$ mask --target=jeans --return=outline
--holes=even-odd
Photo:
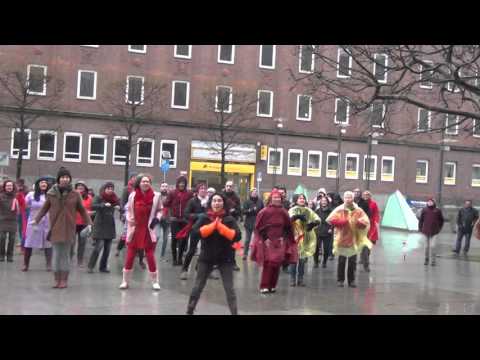
[[[465,237],[465,241],[464,250],[463,250],[465,254],[468,253],[470,245],[470,241],[472,233],[473,232],[465,232],[459,229],[457,235],[456,245],[455,252],[459,253],[461,249],[462,241],[463,237]]]
[[[109,255],[112,242],[112,239],[95,239],[95,247],[91,254],[88,264],[88,269],[94,269],[96,265],[100,252],[103,246],[103,251],[102,256],[100,262],[100,271],[107,270],[107,268]]]
[[[350,284],[354,283],[355,279],[356,264],[357,260],[357,255],[354,255],[348,258],[348,262],[347,279],[349,284]],[[339,256],[338,258],[338,262],[337,281],[343,283],[345,280],[345,270],[347,261],[347,257],[345,256]]]
[[[198,269],[194,286],[191,293],[188,305],[187,313],[192,314],[203,290],[206,284],[208,278],[214,267],[215,264],[198,261]],[[224,263],[222,264],[218,264],[218,268],[220,272],[224,289],[225,291],[227,302],[232,315],[237,315],[237,301],[233,283],[233,264],[229,263]]]
[[[52,243],[53,251],[53,270],[56,272],[70,272],[70,259],[71,261],[70,253],[72,244],[66,242],[64,243]]]
[[[249,249],[252,236],[253,232],[253,229],[245,228],[246,232],[246,236],[244,244],[244,257],[248,257]]]
[[[183,271],[188,271],[189,266],[193,257],[194,256],[197,249],[198,243],[200,240],[200,236],[196,236],[192,234],[191,236],[190,234],[190,244],[189,249],[185,257],[185,260],[183,266]]]
[[[290,264],[290,273],[292,281],[296,281],[297,269],[298,267],[298,279],[299,281],[303,281],[303,279],[305,268],[308,258],[300,258],[298,262],[295,264]]]
[[[6,254],[8,260],[9,259],[13,259],[15,242],[15,232],[1,231],[0,234],[0,258],[4,259]],[[7,249],[5,248],[7,235],[8,235],[8,242]]]
[[[84,256],[86,243],[86,238],[80,236],[80,232],[87,226],[85,225],[77,225],[76,228],[77,241],[74,242],[71,247],[70,252],[70,259],[72,259],[74,254],[75,244],[76,243],[78,244],[77,251],[77,263],[82,265]]]
[[[176,235],[186,224],[182,222],[174,221],[171,224],[171,247],[174,265],[176,263],[182,263],[183,254],[187,246],[188,238],[180,240],[176,240]],[[178,249],[178,258],[177,255],[177,247]]]
[[[425,239],[425,259],[432,259],[432,262],[435,262],[436,255],[436,251],[437,235],[432,236],[428,236],[424,235]]]
[[[162,239],[161,251],[160,256],[163,257],[165,256],[166,249],[168,240],[168,236],[170,231],[170,227],[168,224],[164,226],[162,225],[161,224],[158,228],[158,239]],[[160,233],[161,231],[162,235],[160,237]]]

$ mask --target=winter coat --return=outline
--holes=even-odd
[[[243,213],[245,217],[244,225],[249,231],[253,231],[257,214],[264,208],[263,202],[260,197],[254,198],[251,197],[243,203]]]
[[[235,230],[235,236],[232,242],[219,234],[216,230],[209,236],[203,239],[200,234],[200,229],[202,226],[210,224],[212,222],[207,215],[201,215],[195,223],[192,229],[192,236],[198,236],[201,240],[201,248],[199,257],[199,261],[215,265],[234,262],[235,255],[235,251],[232,245],[236,242],[240,241],[242,236],[241,232],[234,217],[227,215],[222,218],[222,223],[229,228]]]
[[[299,258],[307,258],[311,256],[315,253],[317,240],[316,235],[314,228],[310,231],[306,231],[306,225],[310,223],[317,222],[321,221],[317,214],[312,210],[305,206],[299,206],[295,205],[288,212],[291,219],[295,215],[305,215],[306,219],[305,222],[299,219],[295,220],[292,225],[295,241],[297,243],[298,249]]]
[[[87,213],[90,213],[92,211],[92,207],[93,199],[90,195],[87,195],[86,198],[83,198],[82,196],[82,203]],[[79,225],[85,225],[85,223],[82,217],[79,213],[77,213],[76,218],[76,224]]]
[[[479,213],[476,209],[472,207],[467,207],[469,208],[464,208],[460,209],[457,215],[457,222],[458,230],[465,233],[471,233],[474,225],[476,221],[479,217]]]
[[[129,196],[129,199],[127,205],[126,219],[127,225],[127,243],[131,246],[137,248],[144,248],[143,239],[140,242],[136,233],[136,229],[137,223],[136,223],[134,207],[135,203],[135,198],[136,192],[132,191]],[[151,210],[148,219],[141,219],[143,220],[147,220],[146,224],[148,231],[149,236],[152,243],[157,243],[157,238],[155,229],[150,229],[150,225],[155,217],[160,220],[161,216],[160,194],[158,192],[154,192],[153,202]]]
[[[0,231],[16,233],[18,225],[17,224],[17,216],[19,209],[18,202],[16,198],[15,193],[11,193],[1,192],[0,195]]]
[[[368,233],[368,237],[371,242],[375,244],[379,237],[378,230],[378,226],[380,222],[380,214],[377,203],[373,200],[371,198],[368,202],[369,208],[369,214],[366,214],[369,216],[370,224],[370,229]]]
[[[314,229],[316,229],[317,240],[319,236],[320,237],[326,237],[333,236],[333,228],[326,220],[332,211],[332,209],[328,206],[325,208],[318,207],[315,212],[319,217],[321,221],[320,225]]]
[[[193,192],[185,188],[182,192],[179,189],[179,183],[181,178],[178,178],[176,185],[176,189],[170,192],[167,197],[163,204],[162,215],[164,217],[168,217],[170,211],[174,221],[185,222],[184,217],[184,213],[188,202],[193,196]]]
[[[365,213],[370,219],[370,210],[369,203],[361,197],[359,198],[355,198],[354,201]]]
[[[202,207],[201,200],[197,197],[199,196],[196,196],[191,199],[188,202],[185,209],[184,217],[186,221],[190,221],[190,220],[194,222],[198,219],[199,215],[203,213],[206,213],[206,207]]]
[[[113,204],[109,207],[105,206],[106,202],[102,196],[98,195],[94,197],[92,205],[91,210],[96,211],[92,235],[92,239],[112,239],[116,238],[116,229],[114,215],[115,209]]]
[[[58,184],[55,184],[47,193],[46,200],[43,206],[35,218],[36,223],[40,223],[41,220],[46,213],[49,212],[49,217],[51,233],[51,237],[50,241],[53,243],[74,243],[76,235],[76,215],[77,211],[80,213],[85,224],[92,225],[92,222],[83,204],[80,194],[75,191],[70,187],[61,193]]]
[[[444,222],[443,214],[441,210],[435,206],[429,208],[428,206],[422,209],[419,221],[419,231],[427,236],[433,236],[438,234],[441,230],[443,226]]]
[[[224,192],[223,195],[226,199],[226,208],[229,209],[229,215],[233,216],[238,221],[241,216],[241,203],[239,198],[237,194],[233,191],[230,192]]]

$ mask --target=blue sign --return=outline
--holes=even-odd
[[[162,172],[165,173],[169,172],[170,164],[169,160],[164,160],[160,167]]]

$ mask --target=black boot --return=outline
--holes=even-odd
[[[231,315],[238,315],[237,301],[235,297],[234,299],[230,299],[228,302],[229,310],[230,308]]]
[[[199,300],[192,297],[190,297],[189,302],[187,307],[187,311],[186,314],[189,315],[193,315],[194,313],[195,308],[198,301]]]
[[[30,248],[25,248],[24,253],[24,266],[22,269],[23,272],[25,272],[29,270],[30,258],[32,253],[32,249]]]

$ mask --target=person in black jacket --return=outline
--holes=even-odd
[[[236,221],[233,216],[229,215],[229,208],[225,208],[226,200],[222,194],[215,193],[209,200],[207,214],[199,216],[191,232],[201,237],[201,250],[198,262],[198,269],[195,283],[190,296],[187,308],[187,314],[193,315],[197,303],[206,284],[208,276],[212,271],[216,264],[220,272],[227,299],[228,305],[232,315],[237,315],[237,303],[236,296],[233,285],[233,267],[235,256],[234,244],[240,241],[241,237],[241,233]]]
[[[458,255],[460,253],[462,242],[463,237],[465,237],[464,251],[464,255],[467,255],[470,245],[470,241],[472,233],[473,227],[475,223],[479,217],[479,213],[476,209],[472,207],[472,200],[466,200],[463,208],[459,210],[457,217],[457,237],[455,249],[452,251]]]
[[[329,216],[332,210],[327,197],[322,197],[315,211],[321,220],[320,226],[316,228],[317,243],[317,247],[314,256],[314,268],[318,268],[319,264],[319,260],[320,248],[323,243],[323,255],[322,268],[326,268],[327,261],[329,257],[332,253],[333,237],[333,228],[330,224],[326,222],[327,217]]]
[[[371,217],[370,212],[369,205],[367,201],[362,198],[362,191],[358,188],[357,188],[353,190],[354,194],[354,202],[366,213],[369,218]]]
[[[254,229],[257,214],[262,210],[264,206],[263,201],[259,198],[257,189],[253,188],[250,193],[250,196],[248,200],[244,202],[243,207],[243,213],[245,218],[244,224],[246,232],[246,236],[244,245],[244,249],[243,260],[246,260],[248,257],[249,248],[251,239]]]

